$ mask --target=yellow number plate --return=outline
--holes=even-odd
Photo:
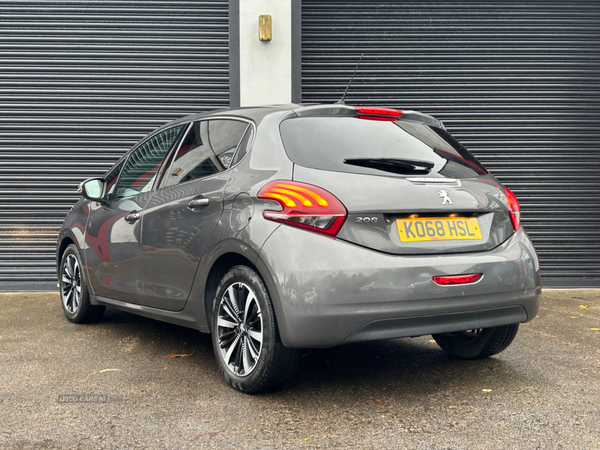
[[[404,242],[431,241],[444,240],[476,240],[482,238],[480,229],[477,218],[458,217],[429,218],[401,219],[396,219],[400,240]]]

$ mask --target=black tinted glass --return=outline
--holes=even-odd
[[[105,197],[109,199],[113,196],[117,184],[116,182],[121,171],[123,167],[125,160],[123,160],[110,170],[104,178],[106,183],[105,193]]]
[[[233,120],[218,119],[220,120],[207,120],[194,123],[192,127],[184,139],[174,159],[166,181],[166,187],[212,175],[225,170],[230,166],[236,149],[248,125],[247,123]]]
[[[292,161],[302,166],[332,171],[384,175],[434,175],[452,178],[476,177],[488,173],[469,152],[444,129],[412,121],[380,121],[351,118],[310,117],[289,119],[281,123],[280,129],[286,152]]]
[[[252,143],[253,138],[254,134],[254,128],[249,125],[243,137],[238,146],[238,149],[231,164],[232,166],[236,164],[243,159],[248,152]]]
[[[120,198],[128,197],[151,190],[157,174],[163,161],[169,150],[176,141],[184,126],[180,125],[166,130],[149,139],[134,151],[129,157],[123,169],[116,188],[115,197]]]

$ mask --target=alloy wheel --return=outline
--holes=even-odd
[[[250,375],[255,368],[261,355],[263,340],[263,326],[261,310],[254,291],[246,284],[242,282],[237,282],[230,285],[220,298],[218,308],[217,332],[220,354],[227,368],[236,376],[243,377]]]
[[[62,300],[65,310],[70,314],[75,314],[79,308],[81,296],[81,275],[78,261],[75,255],[69,254],[65,259],[62,270]]]

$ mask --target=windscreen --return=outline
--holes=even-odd
[[[341,172],[395,176],[432,176],[461,179],[485,175],[488,173],[465,148],[444,129],[419,122],[405,120],[390,121],[365,120],[352,117],[301,117],[286,120],[281,123],[280,130],[285,149],[290,159],[296,164],[311,168]]]

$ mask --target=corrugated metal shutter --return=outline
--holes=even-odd
[[[189,113],[229,106],[228,0],[200,1],[17,1],[3,0],[0,8],[0,290],[56,288],[55,267],[55,243],[58,230],[67,212],[77,199],[75,186],[85,178],[103,174],[117,158],[148,132],[166,122]]]
[[[347,97],[347,104],[368,104],[415,109],[432,114],[444,121],[448,129],[474,153],[490,171],[515,192],[521,203],[525,225],[539,252],[545,285],[600,285],[600,89],[600,2],[580,0],[565,1],[447,1],[411,2],[336,0],[327,1],[303,0],[302,45],[302,101],[330,102],[339,100],[361,53],[365,55]]]

